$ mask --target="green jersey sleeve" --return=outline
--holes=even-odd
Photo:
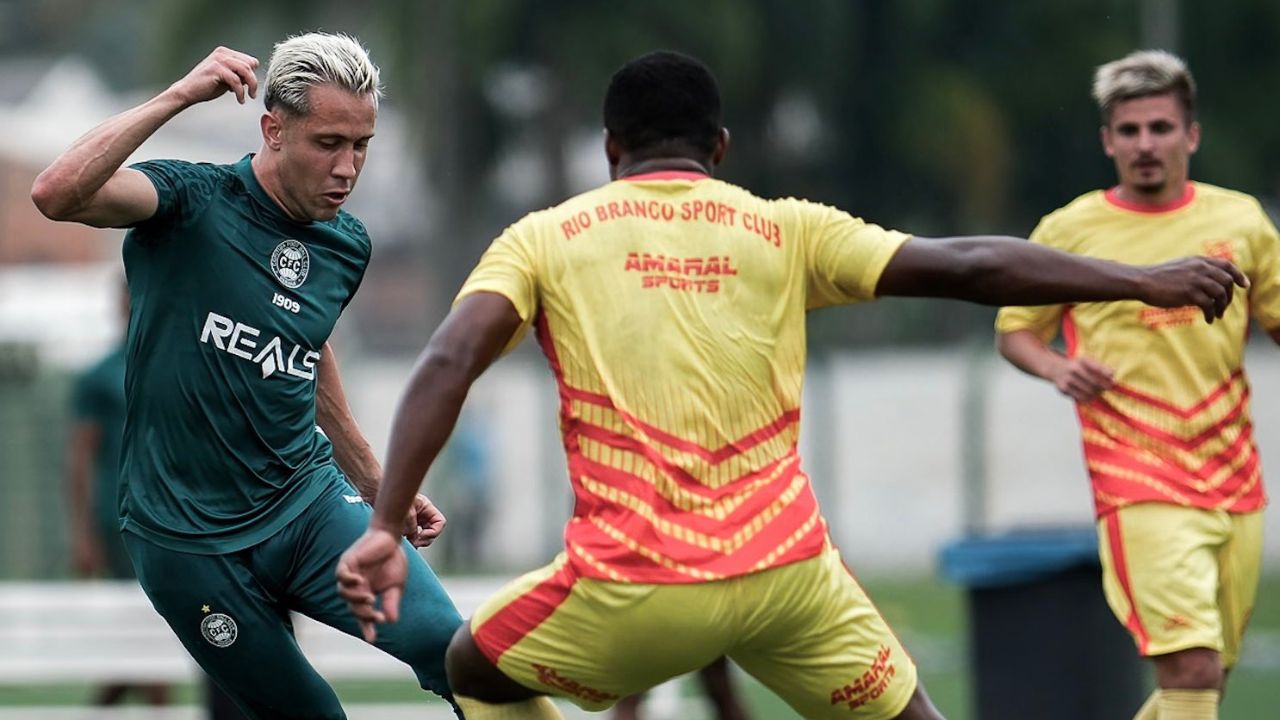
[[[368,266],[372,256],[372,242],[366,227],[359,219],[343,211],[335,220],[339,229],[354,240],[363,256],[363,261],[360,266],[360,272],[346,299],[341,306],[344,311],[358,291],[367,272]]]
[[[129,166],[146,175],[155,187],[158,197],[158,206],[153,216],[137,226],[143,237],[160,238],[156,231],[189,225],[203,214],[215,194],[213,189],[225,174],[224,167],[205,163],[194,163],[177,160],[149,160]]]

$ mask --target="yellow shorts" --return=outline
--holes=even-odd
[[[1256,599],[1262,555],[1263,511],[1239,514],[1159,503],[1140,503],[1119,509],[1097,521],[1105,594],[1111,609],[1133,636],[1142,656],[1157,656],[1198,646],[1220,651],[1224,667],[1231,667],[1237,661],[1245,628]]]
[[[805,718],[886,719],[899,715],[915,692],[917,677],[915,665],[833,548],[816,557],[754,574],[714,582],[665,585],[617,583],[576,576],[562,554],[551,565],[517,579],[480,607],[472,620],[472,634],[481,651],[506,674],[531,689],[568,698],[586,710],[604,710],[619,699],[704,666],[725,654],[771,689]]]

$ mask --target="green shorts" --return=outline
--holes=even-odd
[[[366,530],[372,509],[340,478],[293,521],[274,536],[249,549],[220,555],[201,555],[165,549],[126,531],[125,541],[145,593],[196,661],[251,718],[337,719],[346,717],[335,693],[305,658],[294,639],[289,611],[295,611],[359,638],[359,625],[337,593],[335,570],[338,557]],[[376,646],[411,666],[422,687],[451,700],[444,668],[445,649],[462,619],[434,574],[416,550],[406,541],[403,548],[409,560],[409,573],[398,623],[379,627]]]

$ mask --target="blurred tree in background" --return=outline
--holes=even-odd
[[[0,0],[0,51],[6,55],[79,53],[90,57],[116,88],[163,87],[220,43],[267,57],[274,40],[307,29],[342,30],[362,38],[383,68],[390,99],[412,119],[416,148],[436,199],[421,221],[421,237],[406,238],[397,252],[420,267],[435,289],[424,314],[432,325],[443,313],[451,293],[492,236],[527,210],[548,206],[585,187],[579,158],[599,143],[600,104],[610,73],[629,58],[660,46],[689,52],[707,61],[722,82],[733,146],[720,175],[766,196],[797,195],[840,206],[871,221],[925,235],[984,232],[1026,235],[1039,217],[1083,192],[1113,183],[1113,170],[1101,153],[1089,90],[1093,67],[1149,42],[1184,53],[1200,83],[1205,142],[1195,162],[1194,177],[1251,192],[1268,203],[1280,188],[1280,131],[1274,122],[1275,95],[1261,91],[1280,81],[1280,4],[1269,0],[1223,0],[1213,4],[1174,0],[1036,0],[1000,3],[971,0],[728,0],[620,2],[581,0],[375,0],[361,4],[335,0]],[[948,342],[989,330],[990,310],[946,303],[890,301],[853,313],[817,313],[811,323],[819,347]],[[600,155],[594,181],[605,177]]]

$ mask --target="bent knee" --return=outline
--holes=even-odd
[[[445,657],[446,672],[451,689],[456,696],[464,696],[488,703],[501,704],[522,701],[536,697],[540,694],[516,682],[507,676],[481,652],[472,635],[469,621],[458,628],[448,646]]]
[[[1158,684],[1162,689],[1222,689],[1224,676],[1220,655],[1217,651],[1207,648],[1192,648],[1171,653],[1153,658],[1156,666]]]
[[[450,687],[457,694],[480,698],[482,693],[475,669],[476,661],[474,656],[480,654],[471,636],[469,623],[464,623],[456,629],[446,648],[445,657],[445,668]]]

